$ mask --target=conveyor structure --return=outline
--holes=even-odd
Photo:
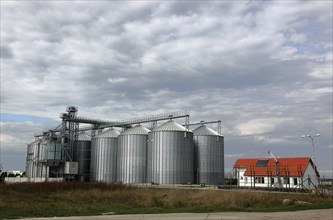
[[[42,140],[60,138],[63,149],[65,161],[73,161],[75,154],[74,152],[79,132],[86,131],[91,131],[91,137],[101,133],[104,128],[117,127],[125,128],[129,128],[136,124],[147,123],[152,122],[152,128],[156,127],[158,121],[174,119],[181,118],[185,118],[185,126],[188,127],[190,114],[189,115],[189,111],[181,111],[161,114],[135,118],[126,120],[114,121],[103,120],[91,118],[77,116],[78,108],[74,106],[69,106],[66,113],[60,113],[60,118],[62,119],[62,123],[57,127],[48,131],[35,135],[35,137]],[[90,126],[80,127],[80,124],[90,124]]]

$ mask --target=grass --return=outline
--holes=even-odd
[[[0,219],[9,218],[34,217],[75,216],[110,214],[168,213],[185,212],[207,212],[230,211],[259,211],[263,212],[272,211],[291,211],[308,209],[333,208],[333,201],[332,197],[322,197],[315,195],[308,194],[280,193],[273,193],[253,191],[230,191],[208,190],[172,189],[144,188],[128,187],[122,185],[118,185],[86,183],[21,183],[19,184],[0,184]],[[293,201],[305,201],[312,204],[297,205],[293,204],[289,205],[283,205],[282,201],[287,198]]]

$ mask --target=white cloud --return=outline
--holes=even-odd
[[[316,89],[311,88],[308,86],[299,90],[291,91],[285,95],[286,98],[294,100],[296,102],[305,102],[313,100],[317,100],[320,97],[324,95],[332,95],[332,87],[324,87]]]
[[[114,83],[119,83],[127,81],[127,79],[125,78],[108,78],[108,81],[113,84]]]
[[[294,43],[305,43],[307,39],[306,34],[302,33],[294,33],[296,34],[292,34],[290,38],[290,40]]]
[[[253,119],[244,123],[242,123],[237,126],[241,135],[253,135],[267,133],[273,131],[277,126],[283,124],[283,123],[287,123],[292,120],[289,118],[264,118],[262,119]],[[260,140],[262,140],[263,136],[260,136],[256,137]]]
[[[314,78],[324,79],[328,80],[332,80],[333,71],[332,68],[332,64],[333,60],[331,59],[322,65],[315,65],[313,69],[313,70],[308,74]]]

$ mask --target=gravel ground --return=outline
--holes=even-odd
[[[113,220],[117,219],[122,220],[140,220],[144,219],[151,220],[158,220],[162,219],[173,220],[229,220],[240,219],[245,220],[249,219],[250,220],[254,219],[259,220],[275,219],[296,220],[315,220],[320,219],[329,220],[333,220],[333,209],[322,209],[318,210],[311,210],[288,212],[230,212],[208,213],[183,213],[161,214],[153,214],[121,215],[113,215],[91,216],[60,217],[46,218],[25,218],[24,220],[61,220],[77,220],[81,219],[86,220],[90,219],[103,220]]]

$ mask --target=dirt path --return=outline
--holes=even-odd
[[[122,220],[143,220],[141,219],[150,220],[158,220],[162,219],[173,220],[228,220],[239,219],[246,220],[250,219],[263,220],[271,219],[300,220],[318,220],[316,219],[333,220],[333,209],[323,209],[319,210],[312,210],[289,212],[269,212],[265,213],[261,212],[231,212],[209,213],[183,213],[161,214],[148,214],[126,215],[108,215],[96,216],[64,217],[42,218],[27,218],[23,220],[33,220],[31,219],[40,220],[77,220],[81,219],[86,220],[94,219],[101,220],[113,220],[117,219]]]

